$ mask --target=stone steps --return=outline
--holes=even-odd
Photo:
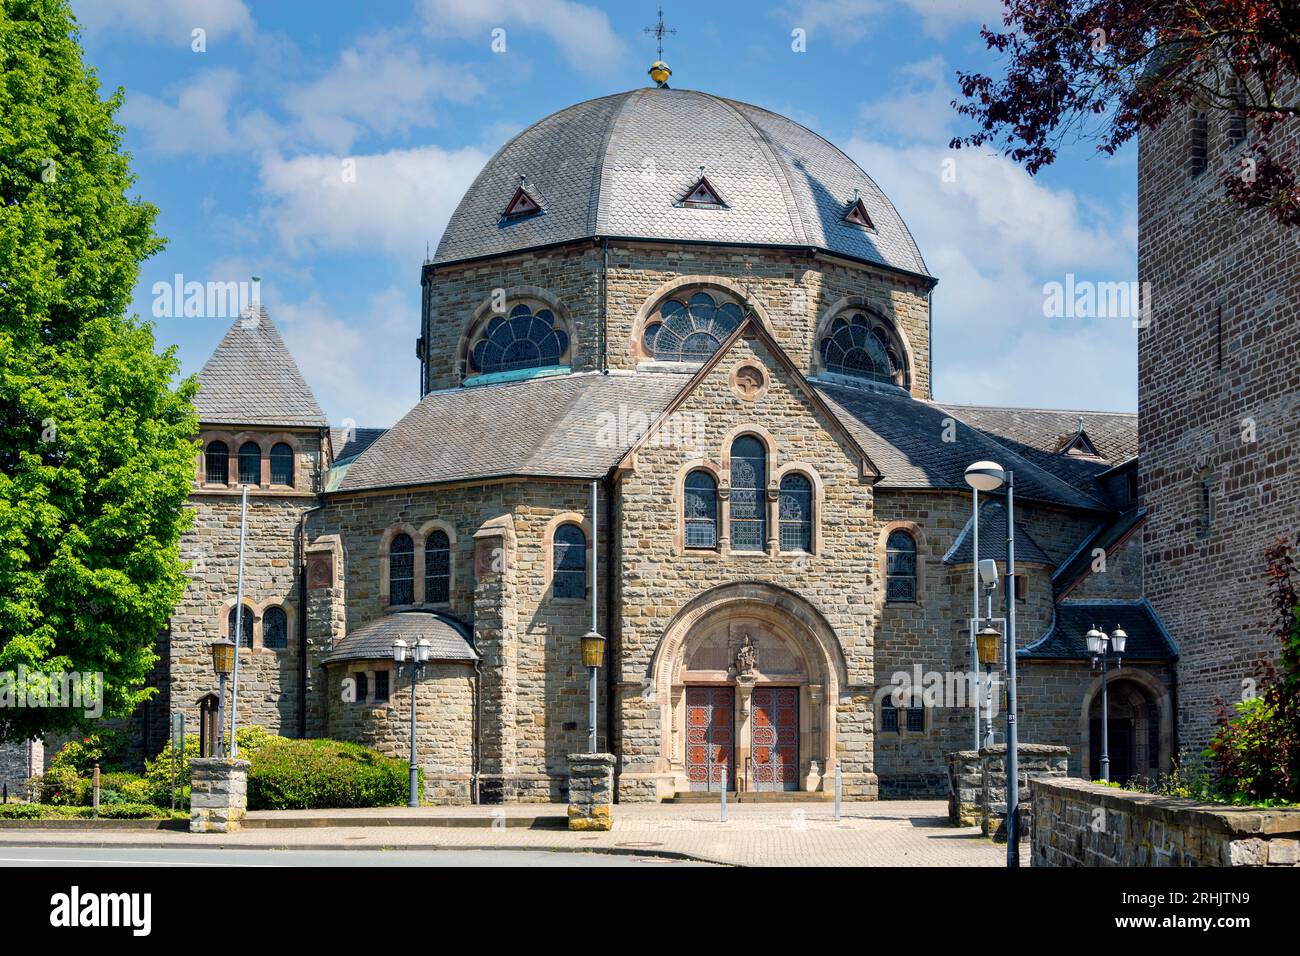
[[[778,791],[770,792],[746,791],[741,793],[729,792],[728,803],[816,803],[833,802],[834,793],[826,792]],[[720,793],[703,791],[676,792],[673,797],[662,802],[667,803],[681,803],[720,804]]]

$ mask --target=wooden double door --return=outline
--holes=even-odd
[[[691,790],[713,791],[721,789],[725,779],[727,790],[736,791],[738,772],[744,776],[753,791],[798,790],[799,690],[795,687],[754,687],[751,692],[751,711],[749,727],[749,760],[745,767],[736,767],[736,742],[737,728],[735,713],[736,688],[732,686],[693,686],[686,689],[686,729],[685,762],[687,779]]]

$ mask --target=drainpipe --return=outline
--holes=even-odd
[[[603,479],[606,498],[606,534],[605,538],[606,584],[605,624],[606,646],[606,696],[607,753],[616,754],[615,739],[617,706],[616,693],[617,662],[614,652],[614,581],[615,539],[613,482],[612,472]],[[620,775],[619,761],[615,762],[614,802],[618,802],[618,779]]]
[[[324,508],[324,503],[305,510],[300,516],[298,531],[298,626],[299,659],[298,712],[298,738],[305,739],[307,735],[307,684],[308,670],[307,611],[307,572],[305,560],[305,528],[308,515]]]
[[[475,658],[474,665],[474,676],[473,680],[474,694],[471,775],[471,799],[473,804],[477,805],[481,803],[480,792],[481,738],[481,658]]]
[[[933,286],[927,293],[927,353],[929,357],[928,372],[928,398],[933,402],[935,371],[933,337]]]
[[[608,373],[608,343],[607,304],[608,243],[608,238],[601,238],[602,254],[600,300],[600,327],[599,331],[600,353],[600,368],[603,373]]]

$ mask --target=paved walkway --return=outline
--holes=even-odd
[[[0,829],[0,846],[91,846],[273,848],[289,850],[380,849],[538,849],[679,855],[722,864],[754,866],[1005,866],[1005,847],[983,839],[977,828],[948,827],[943,801],[882,801],[844,804],[841,821],[834,821],[832,804],[730,805],[727,823],[719,822],[719,807],[709,804],[615,806],[615,829],[605,833],[581,833],[558,829],[510,825],[510,820],[565,812],[562,805],[510,805],[502,807],[459,807],[382,810],[390,821],[406,816],[455,818],[482,817],[485,826],[364,825],[253,829],[230,835],[144,830],[38,830]],[[328,811],[329,816],[374,814],[381,811]]]

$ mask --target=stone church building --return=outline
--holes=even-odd
[[[419,401],[391,429],[331,428],[265,309],[236,320],[201,373],[192,527],[183,544],[192,579],[161,649],[157,697],[134,723],[148,752],[160,748],[172,711],[196,724],[215,687],[209,648],[243,618],[238,719],[289,736],[335,736],[406,757],[411,687],[392,665],[393,641],[429,640],[432,659],[417,687],[418,747],[428,801],[559,801],[566,791],[568,754],[587,749],[587,679],[579,643],[594,621],[609,643],[599,687],[599,747],[616,754],[618,799],[647,802],[722,786],[743,792],[830,791],[838,767],[848,798],[944,795],[947,752],[974,746],[974,702],[943,695],[898,699],[894,687],[968,672],[973,569],[969,463],[990,458],[1015,472],[1021,741],[1068,744],[1072,773],[1097,775],[1100,678],[1084,649],[1087,629],[1123,627],[1130,637],[1124,666],[1110,675],[1112,776],[1155,776],[1175,755],[1174,673],[1179,651],[1144,596],[1136,415],[947,405],[932,399],[930,293],[937,284],[902,217],[868,174],[828,141],[776,113],[702,92],[649,87],[576,104],[537,122],[502,147],[470,186],[421,274]],[[1007,530],[1001,493],[982,499],[980,556],[1005,561]],[[235,609],[241,487],[251,486],[243,607]]]

